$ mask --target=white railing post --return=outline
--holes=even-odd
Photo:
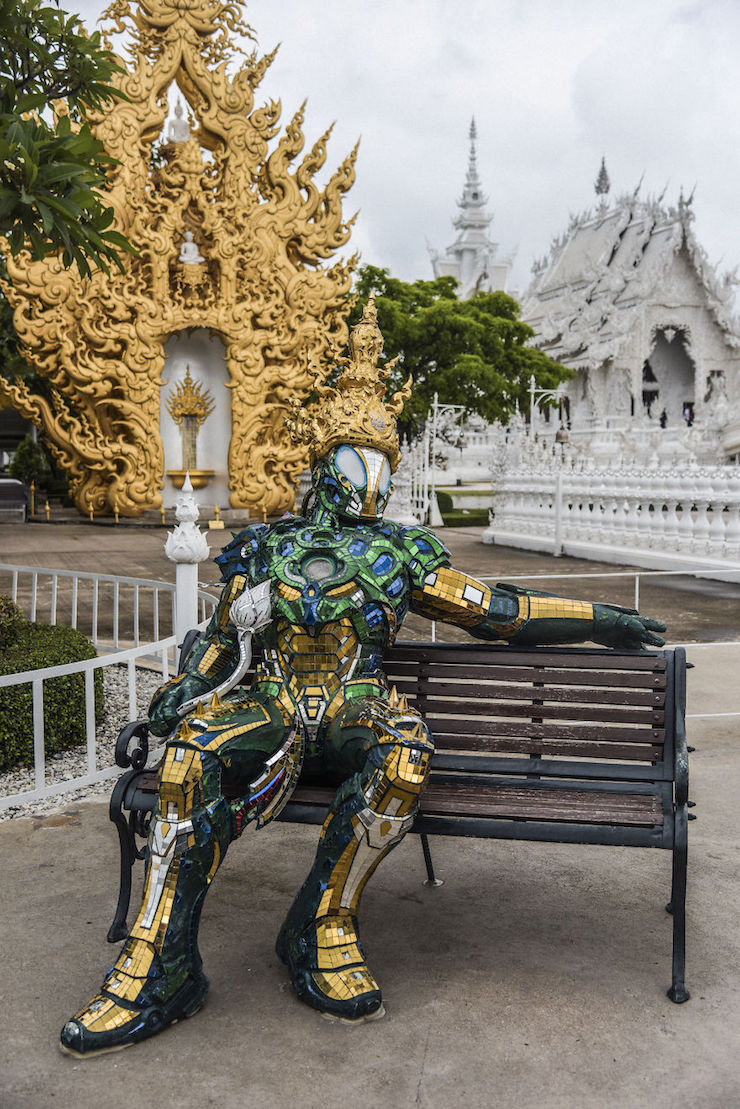
[[[85,701],[85,726],[87,761],[87,774],[94,774],[96,770],[96,732],[95,709],[95,671],[91,668],[86,671],[84,675]]]
[[[37,679],[32,682],[32,709],[33,731],[34,769],[35,786],[37,790],[43,789],[45,782],[45,739],[44,714],[43,683],[41,679]]]
[[[554,527],[553,556],[560,557],[562,553],[563,511],[564,506],[562,466],[558,468],[555,478],[554,499]]]
[[[198,563],[209,557],[210,553],[206,537],[196,524],[199,514],[199,508],[195,500],[188,473],[177,501],[175,513],[178,523],[173,531],[169,532],[165,545],[165,555],[176,564],[176,587],[174,620],[177,643],[181,644],[187,632],[198,623]]]
[[[725,557],[732,559],[740,558],[740,469],[737,474],[728,478],[728,494],[727,505],[728,517],[725,532]]]

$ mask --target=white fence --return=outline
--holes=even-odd
[[[156,643],[147,644],[100,658],[87,660],[76,663],[0,676],[0,689],[30,683],[32,688],[34,768],[34,788],[0,798],[0,810],[20,805],[97,783],[120,773],[120,767],[98,767],[95,709],[95,671],[111,665],[127,665],[129,719],[137,719],[137,688],[136,659],[150,659],[155,652],[160,655],[163,681],[167,680],[174,661],[170,656],[176,647],[176,637],[173,635]],[[54,678],[75,674],[84,674],[85,697],[86,769],[84,773],[57,782],[47,783],[44,724],[44,683]]]
[[[740,567],[740,468],[727,466],[645,470],[603,471],[580,470],[557,464],[540,468],[528,466],[504,473],[496,483],[494,519],[482,538],[488,542],[614,562],[629,563],[660,569],[692,568],[711,571],[711,576],[737,580]]]
[[[53,624],[62,623],[82,630],[105,656],[65,665],[0,676],[0,689],[31,684],[32,697],[34,766],[34,788],[0,798],[0,811],[93,784],[121,773],[117,766],[101,766],[96,733],[95,706],[95,672],[111,666],[127,666],[128,719],[136,719],[139,665],[156,663],[164,682],[177,667],[177,641],[173,628],[175,605],[175,585],[165,582],[109,575],[0,564],[0,593],[7,592],[32,621],[40,620]],[[44,685],[49,679],[76,674],[84,675],[86,771],[61,781],[47,782],[44,725]],[[207,620],[218,599],[201,589],[197,590],[201,624]],[[123,641],[130,645],[121,650]]]
[[[165,636],[174,635],[175,585],[167,582],[122,576],[14,565],[0,563],[0,593],[9,595],[31,621],[42,621],[53,625],[60,623],[78,629],[89,637],[98,650],[107,650],[145,643],[156,643]],[[216,601],[201,588],[198,593],[200,620],[206,619]]]
[[[411,474],[410,497],[412,511],[418,520],[423,523],[428,519],[430,500],[430,436],[428,426],[421,439],[409,449],[411,456]]]

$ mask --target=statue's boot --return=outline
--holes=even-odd
[[[277,955],[287,964],[297,997],[330,1017],[351,1021],[376,1019],[384,1014],[381,991],[367,965],[358,930],[357,915],[362,890],[381,860],[399,843],[414,820],[420,795],[428,775],[434,746],[422,719],[404,704],[399,708],[381,700],[356,702],[343,717],[344,751],[366,765],[338,789],[324,824],[312,869],[298,894],[281,929],[276,946]]]
[[[179,1019],[192,1015],[201,1006],[208,988],[197,943],[198,924],[205,895],[233,836],[230,806],[220,795],[212,804],[203,805],[203,777],[218,760],[176,740],[168,746],[160,773],[158,802],[150,834],[143,903],[130,934],[98,994],[63,1027],[61,1035],[62,1049],[81,1056],[124,1048],[150,1036]]]
[[[204,1001],[208,986],[197,945],[198,924],[205,895],[232,840],[250,823],[264,824],[274,817],[288,798],[300,771],[302,743],[290,717],[272,698],[252,695],[237,702],[221,701],[215,694],[207,711],[200,704],[168,744],[160,771],[157,804],[151,830],[143,903],[133,929],[99,994],[64,1026],[61,1037],[62,1049],[81,1056],[123,1048],[150,1036],[179,1019],[192,1015]]]

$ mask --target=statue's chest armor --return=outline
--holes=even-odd
[[[388,621],[394,626],[404,615],[408,604],[409,584],[407,571],[400,551],[396,550],[391,539],[370,529],[335,529],[304,524],[287,533],[269,538],[262,551],[273,587],[277,615],[292,624],[312,629],[347,618],[353,621],[362,639],[373,639],[372,628]]]

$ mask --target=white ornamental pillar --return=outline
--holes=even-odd
[[[206,537],[196,523],[199,516],[199,508],[194,496],[188,472],[176,504],[175,513],[178,524],[168,535],[165,545],[165,555],[176,564],[175,631],[178,644],[182,643],[186,633],[198,623],[198,564],[209,557],[210,553]]]

